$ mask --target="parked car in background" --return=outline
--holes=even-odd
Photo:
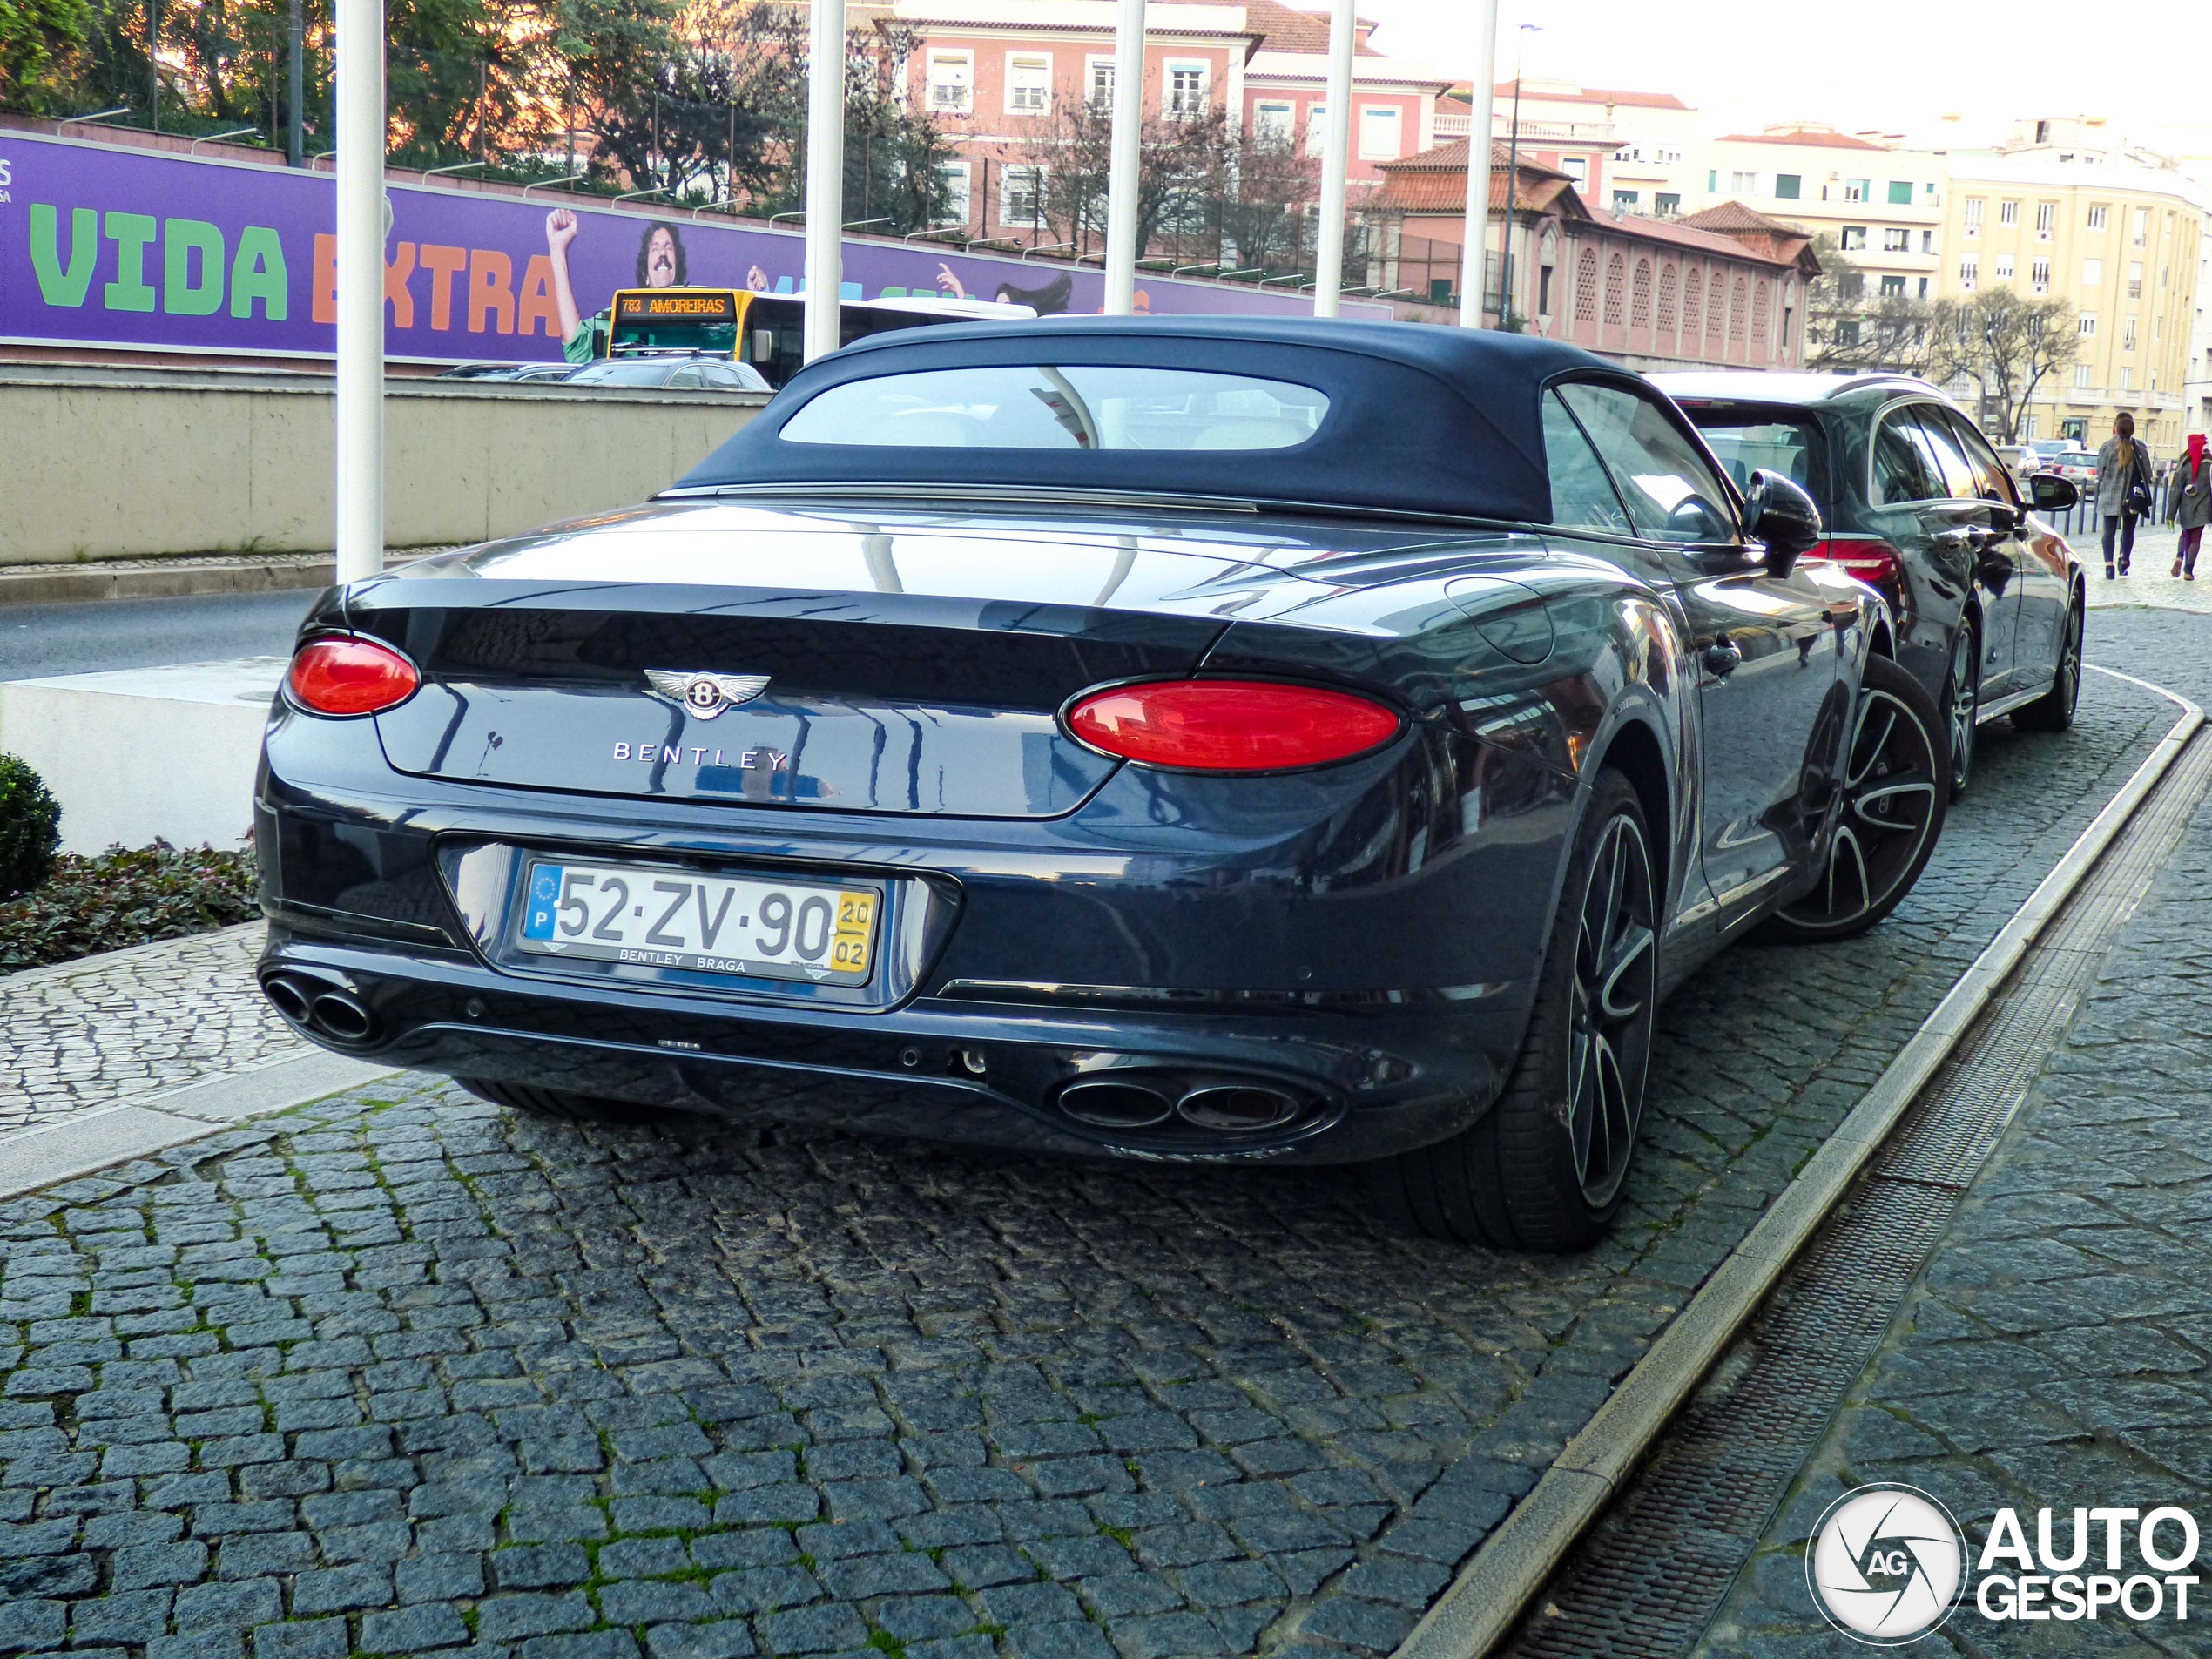
[[[576,366],[566,362],[540,363],[486,363],[462,364],[441,372],[437,378],[502,382],[531,382],[560,380],[571,373]]]
[[[2043,439],[2031,440],[2028,446],[2040,459],[2040,469],[2054,471],[2074,485],[2085,496],[2091,492],[2096,479],[2096,452],[2076,439]]]
[[[807,365],[757,419],[655,502],[408,565],[326,593],[307,621],[267,733],[254,820],[269,930],[260,981],[293,1028],[327,1047],[442,1072],[516,1109],[575,1117],[636,1103],[1009,1149],[1197,1164],[1366,1163],[1387,1213],[1437,1238],[1551,1251],[1589,1244],[1623,1202],[1662,997],[1726,942],[1762,926],[1805,941],[1851,937],[1886,916],[1925,867],[1948,805],[1937,705],[1893,660],[1890,615],[1870,588],[1800,559],[1821,537],[1813,502],[1776,470],[1731,485],[1676,408],[1619,366],[1535,335],[1295,319],[1069,318],[883,334]]]
[[[556,379],[563,385],[721,391],[769,391],[768,381],[749,363],[685,352],[618,357],[573,367]]]
[[[2025,726],[2061,731],[2071,724],[2079,691],[2086,596],[2080,564],[2065,539],[2032,514],[2074,505],[2078,488],[2054,470],[2038,471],[2023,489],[1966,414],[1930,383],[1880,373],[1846,377],[1720,370],[1663,374],[1653,379],[1681,404],[1739,483],[1751,468],[1775,468],[1807,489],[1820,506],[1826,534],[1816,555],[1876,588],[1889,600],[1898,623],[1898,657],[1946,709],[1953,792],[1968,786],[1978,725],[2006,715]]]

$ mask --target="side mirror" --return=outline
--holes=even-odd
[[[1787,575],[1799,557],[1817,547],[1824,533],[1819,509],[1807,492],[1783,475],[1764,469],[1752,472],[1745,496],[1744,532],[1765,544],[1769,569],[1778,576]]]
[[[2080,500],[2080,490],[2074,483],[2056,472],[2041,472],[2034,475],[2030,482],[2033,503],[2037,511],[2055,512],[2067,510],[2077,505]]]

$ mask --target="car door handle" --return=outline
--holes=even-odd
[[[1703,664],[1706,671],[1716,678],[1725,678],[1744,660],[1742,648],[1731,639],[1722,637],[1708,645],[1703,654]]]

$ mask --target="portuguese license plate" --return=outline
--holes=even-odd
[[[517,944],[526,953],[727,974],[852,985],[866,982],[872,963],[880,895],[875,889],[751,877],[727,877],[630,866],[532,860]]]

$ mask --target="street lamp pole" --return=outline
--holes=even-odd
[[[295,169],[304,165],[303,109],[303,28],[301,0],[289,0],[287,22],[288,44],[287,96],[288,103],[287,137],[287,164]]]
[[[1120,0],[1116,25],[1116,61],[1110,148],[1103,309],[1107,315],[1128,315],[1133,314],[1139,214],[1141,148],[1146,25],[1146,0]]]
[[[375,575],[383,566],[384,507],[384,246],[387,233],[384,168],[386,151],[385,17],[383,0],[336,0],[335,84],[336,102],[336,575],[341,583]]]
[[[1514,310],[1512,299],[1513,259],[1512,241],[1517,204],[1519,113],[1524,71],[1526,37],[1530,33],[1541,31],[1540,26],[1523,23],[1520,25],[1521,39],[1517,47],[1514,98],[1510,125],[1508,178],[1501,235],[1503,246],[1499,327],[1509,330]]]
[[[1332,318],[1339,316],[1344,244],[1353,60],[1356,40],[1355,0],[1335,0],[1332,22],[1325,98],[1326,125],[1317,233],[1314,315]]]
[[[843,125],[846,84],[846,0],[812,0],[811,73],[806,152],[805,250],[805,361],[810,362],[838,349],[840,343],[841,240],[843,217]]]
[[[1481,0],[1475,76],[1471,85],[1466,231],[1463,241],[1460,286],[1460,326],[1478,328],[1481,326],[1483,291],[1487,278],[1487,250],[1491,135],[1494,125],[1494,89],[1498,0]]]

